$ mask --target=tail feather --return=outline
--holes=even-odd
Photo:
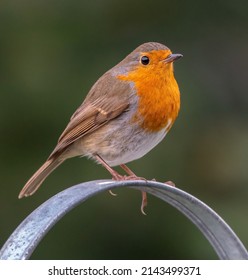
[[[20,193],[18,197],[19,198],[30,196],[37,191],[37,190],[50,173],[61,164],[64,160],[63,160],[56,158],[51,158],[46,161],[34,174],[28,181],[23,188]]]

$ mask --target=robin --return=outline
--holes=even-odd
[[[72,116],[67,126],[61,135],[55,148],[46,161],[34,174],[20,192],[19,198],[34,194],[49,174],[67,159],[77,156],[86,156],[93,159],[107,169],[115,180],[142,179],[132,172],[125,164],[142,157],[157,145],[165,136],[172,126],[179,113],[180,105],[180,92],[174,76],[173,62],[183,56],[179,54],[172,54],[169,48],[162,44],[154,42],[148,42],[139,46],[118,64],[100,77],[90,90],[83,102]],[[142,192],[142,201],[141,210],[144,214],[144,208],[147,204],[146,192]],[[128,174],[123,176],[113,169],[114,166],[119,166]]]

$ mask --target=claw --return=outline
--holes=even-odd
[[[173,187],[176,187],[175,183],[171,181],[168,181],[164,183],[167,184]]]
[[[113,190],[109,190],[109,193],[113,196],[117,196],[117,194],[113,192],[111,191]]]
[[[146,192],[142,191],[142,198],[141,211],[143,215],[147,215],[144,210],[144,209],[147,205],[147,196]]]

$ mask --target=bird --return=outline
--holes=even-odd
[[[82,103],[71,117],[68,124],[59,138],[56,146],[45,162],[31,177],[19,193],[19,198],[30,196],[36,192],[48,175],[67,159],[78,156],[84,156],[92,159],[103,166],[112,176],[112,180],[139,180],[144,178],[138,176],[125,164],[142,157],[155,147],[167,134],[177,117],[180,109],[180,90],[174,75],[174,62],[183,56],[179,54],[173,54],[169,48],[163,44],[156,42],[148,42],[140,45],[129,54],[115,66],[103,74],[93,85]],[[147,197],[146,192],[142,191],[141,213],[145,214],[144,209],[147,205]],[[122,175],[112,168],[119,165],[128,175]]]

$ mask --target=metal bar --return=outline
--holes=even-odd
[[[0,251],[0,259],[4,260],[11,259],[28,259],[44,236],[49,232],[50,228],[54,226],[64,215],[81,203],[93,196],[104,191],[117,188],[126,187],[134,188],[140,190],[145,191],[163,200],[176,208],[194,223],[207,239],[220,259],[227,259],[231,260],[244,259],[248,260],[248,253],[243,244],[229,226],[225,223],[221,217],[208,206],[198,199],[191,195],[179,189],[165,184],[152,181],[121,181],[102,180],[83,183],[69,188],[57,194],[42,204],[27,217],[17,228],[11,235]]]

